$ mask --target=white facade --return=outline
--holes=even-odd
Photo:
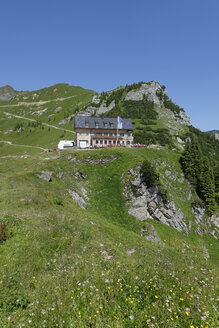
[[[76,139],[77,147],[81,148],[96,147],[120,146],[124,146],[129,147],[133,145],[134,138],[133,133],[133,131],[121,130],[104,130],[94,129],[96,130],[88,129],[76,129]]]

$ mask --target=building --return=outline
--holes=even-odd
[[[75,119],[76,143],[77,147],[81,148],[94,147],[121,146],[131,146],[133,143],[133,127],[130,119],[112,118],[95,117],[77,116]]]
[[[66,140],[61,140],[58,144],[58,149],[68,149],[74,147],[75,144],[74,141]]]

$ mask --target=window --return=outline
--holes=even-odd
[[[98,144],[98,140],[96,140],[96,144]]]
[[[114,133],[109,133],[109,136],[112,136],[113,134]]]
[[[100,144],[103,144],[103,140],[100,140]]]
[[[89,126],[88,127],[88,122],[85,122],[85,127],[88,128]]]
[[[127,141],[127,144],[130,144],[130,141]]]
[[[106,141],[105,139],[104,144],[107,144],[107,140]]]
[[[114,139],[113,144],[116,144],[116,141]]]
[[[97,122],[95,122],[95,127],[98,128],[99,128],[99,123]]]
[[[104,133],[104,136],[108,136],[108,133]]]
[[[109,140],[109,144],[113,143],[111,142],[113,141]]]
[[[123,137],[124,137],[124,133],[120,133],[120,136]]]
[[[107,123],[104,123],[104,127],[107,128]]]
[[[110,123],[110,127],[113,128],[114,126],[114,124],[112,123]]]
[[[118,139],[117,144],[120,144],[120,141]]]

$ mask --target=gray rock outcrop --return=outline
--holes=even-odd
[[[115,101],[113,100],[108,107],[107,105],[106,107],[106,103],[104,101],[99,108],[98,108],[96,113],[99,115],[103,114],[107,112],[108,112],[113,109],[115,105]]]
[[[219,214],[215,214],[210,217],[210,221],[218,230],[219,228]]]
[[[87,205],[84,199],[76,192],[72,190],[68,189],[68,192],[72,198],[75,203],[79,205],[82,209],[86,209]]]
[[[214,229],[211,229],[211,232],[210,232],[213,237],[218,240],[219,238],[219,215],[218,213],[213,215],[209,218],[209,223],[212,225],[210,226]]]
[[[143,97],[146,96],[148,100],[152,101],[157,105],[159,105],[155,107],[155,109],[158,113],[160,118],[164,117],[168,119],[169,121],[169,127],[167,121],[166,125],[170,130],[174,130],[173,129],[172,125],[176,124],[183,125],[191,125],[190,120],[186,113],[182,110],[176,113],[167,108],[166,109],[163,105],[163,100],[159,98],[157,94],[160,92],[164,95],[168,96],[166,89],[162,88],[160,84],[156,81],[152,81],[152,82],[143,83],[139,89],[137,90],[132,90],[128,92],[125,98],[125,100],[133,100],[138,101],[143,100]],[[176,126],[176,131],[172,132],[177,133],[178,126],[177,128]]]
[[[148,225],[141,229],[141,233],[144,238],[151,241],[158,243],[162,242],[161,241],[154,227],[152,226],[154,225],[149,224]]]
[[[132,194],[131,207],[128,209],[128,213],[133,216],[137,219],[143,221],[147,220],[148,218],[152,218],[162,223],[172,227],[179,231],[183,231],[188,232],[187,226],[184,221],[184,215],[182,211],[178,208],[172,200],[165,202],[160,193],[157,187],[152,187],[148,188],[139,173],[138,173],[134,180],[130,182],[134,188],[134,192]]]
[[[11,86],[7,85],[3,87],[0,87],[0,100],[3,101],[10,101],[16,98],[20,95],[27,93],[29,92],[25,91],[22,91],[18,92],[14,90]]]
[[[75,115],[73,114],[70,115],[70,116],[63,120],[58,123],[60,125],[64,125],[70,122]]]
[[[173,127],[173,122],[174,124],[183,125],[187,125],[187,126],[191,125],[190,119],[184,111],[182,110],[178,112],[177,113],[177,114],[169,109],[162,106],[158,106],[154,109],[158,112],[159,118],[164,118],[169,120],[166,122],[166,126],[172,131],[176,134],[179,132],[179,129],[177,125],[174,125]]]
[[[158,82],[152,81],[153,82],[143,83],[140,88],[141,89],[136,90],[132,90],[128,92],[125,98],[125,100],[134,100],[136,101],[143,100],[144,95],[146,95],[149,100],[152,101],[156,104],[161,105],[161,102],[158,97],[156,93],[157,91],[161,90],[161,86]],[[167,91],[165,90],[163,90],[163,94],[164,92],[167,96]]]
[[[205,213],[205,209],[197,205],[193,205],[192,210],[193,215],[194,213],[195,218],[195,222],[198,224],[199,224],[203,221],[203,217]]]
[[[46,171],[42,171],[41,174],[38,175],[38,177],[48,182],[52,181],[51,176],[52,178],[52,172]]]
[[[61,105],[60,107],[58,107],[53,111],[56,113],[62,110],[62,109]]]
[[[97,104],[101,103],[100,102],[100,98],[96,95],[94,97],[93,95],[92,102],[92,103]]]

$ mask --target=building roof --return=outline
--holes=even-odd
[[[61,145],[68,145],[68,146],[72,145],[73,142],[74,144],[74,141],[70,140],[60,140],[59,143]]]
[[[118,121],[118,119],[116,118],[110,118],[96,117],[76,116],[75,119],[75,128],[80,128],[99,129],[110,129],[114,130],[117,129]],[[131,122],[130,119],[124,118],[120,120],[122,120],[122,129],[129,130],[133,130],[133,127]]]

